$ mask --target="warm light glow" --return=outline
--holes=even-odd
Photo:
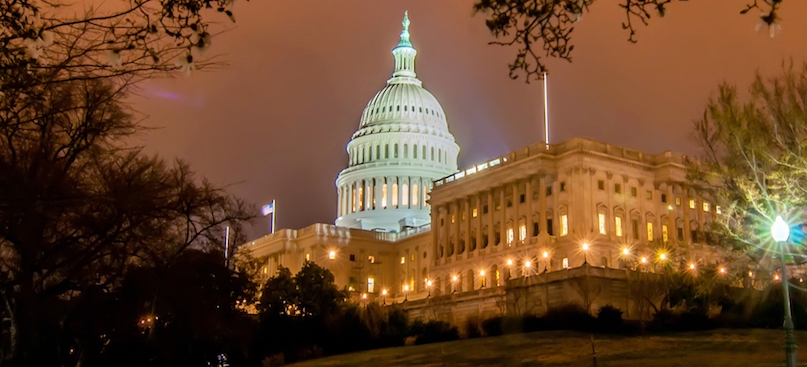
[[[726,273],[726,269],[723,267],[722,266],[719,270],[721,274],[725,274]]]
[[[646,257],[642,257],[641,260],[642,263],[646,263],[647,262],[647,258]]]
[[[689,268],[694,270],[695,268],[695,264],[693,263],[691,263],[689,267]]]
[[[749,271],[748,274],[749,277],[753,277],[753,272],[751,271]]]
[[[362,299],[366,299],[367,298],[367,294],[366,293],[362,293],[361,297]]]
[[[336,255],[335,251],[330,251],[329,254],[329,258],[330,260],[334,260],[335,259],[335,255]]]
[[[662,260],[666,260],[666,254],[662,253],[659,256],[660,259]]]
[[[485,270],[483,269],[481,270],[480,271],[480,276],[485,276]]]
[[[529,268],[531,267],[531,263],[530,261],[526,261],[525,263],[525,267]]]
[[[508,266],[512,265],[512,259],[507,259],[506,263]]]
[[[626,247],[625,249],[624,247],[622,251],[623,255],[628,255],[630,254],[630,250]]]
[[[781,216],[777,216],[771,228],[771,234],[773,238],[776,242],[783,242],[788,240],[790,229],[788,225]]]
[[[382,289],[382,295],[386,296],[387,295],[387,291],[386,289]]]
[[[778,281],[780,279],[779,275],[775,275],[774,280]]]
[[[549,252],[545,251],[543,253],[543,257],[546,258],[547,258],[549,254],[547,253]]]
[[[427,280],[426,283],[426,284],[428,287],[432,286],[432,282],[431,280]]]
[[[589,244],[585,243],[582,245],[582,249],[584,250],[588,250],[589,248]]]
[[[456,275],[455,275],[452,277],[452,281],[456,282],[458,279]]]
[[[409,285],[405,285],[404,287],[404,291],[407,292],[409,291]]]

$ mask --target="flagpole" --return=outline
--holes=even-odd
[[[271,232],[272,234],[275,233],[275,221],[277,209],[276,206],[276,202],[273,198],[272,206],[273,210],[272,211],[272,223]]]
[[[229,235],[230,227],[228,226],[226,227],[225,238],[225,263],[228,258],[229,246]]]
[[[543,83],[544,105],[544,117],[545,137],[546,149],[549,150],[549,137],[548,133],[549,131],[548,124],[548,105],[547,86],[548,82],[547,78],[547,74],[545,71],[543,74]]]

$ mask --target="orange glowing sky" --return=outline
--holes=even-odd
[[[188,160],[197,171],[219,185],[232,184],[228,190],[258,205],[277,199],[279,228],[299,228],[316,222],[333,223],[336,211],[335,177],[347,163],[345,146],[356,129],[364,106],[385,84],[393,69],[391,50],[398,43],[403,11],[409,9],[411,40],[418,52],[417,75],[444,106],[450,129],[461,146],[460,169],[542,140],[542,84],[509,80],[507,66],[516,50],[487,44],[492,38],[481,15],[472,16],[472,0],[433,1],[322,0],[236,0],[234,28],[226,18],[219,18],[217,29],[231,28],[213,39],[213,50],[230,65],[223,69],[141,84],[140,96],[132,98],[136,108],[148,116],[145,124],[162,128],[142,134],[139,142],[152,152]],[[720,82],[727,81],[746,89],[757,70],[774,76],[788,59],[800,64],[807,59],[807,1],[787,1],[782,9],[783,29],[774,39],[756,30],[757,14],[740,15],[743,0],[673,2],[665,18],[653,18],[649,27],[639,27],[639,44],[630,44],[621,25],[624,14],[614,0],[601,0],[575,25],[573,62],[549,60],[550,140],[556,143],[579,135],[652,153],[671,150],[694,155],[699,152],[691,136],[692,121],[702,116],[704,106]],[[268,221],[259,221],[253,233],[260,236],[268,231]]]

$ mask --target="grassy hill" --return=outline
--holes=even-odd
[[[592,355],[591,334],[565,331],[548,331],[472,339],[424,345],[381,349],[323,358],[292,365],[296,367],[367,366],[474,366],[593,366]],[[661,335],[629,337],[595,334],[594,339],[598,367],[635,366],[780,366],[784,364],[784,330],[743,329],[720,329],[711,331],[699,332],[672,333]],[[796,332],[800,365],[807,365],[807,332]]]

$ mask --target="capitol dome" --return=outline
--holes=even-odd
[[[409,15],[405,13],[400,43],[392,51],[395,62],[395,69],[386,86],[373,97],[365,108],[360,119],[359,126],[347,146],[349,166],[340,173],[336,183],[339,199],[337,225],[371,230],[398,231],[406,227],[417,227],[430,222],[430,209],[426,200],[433,181],[456,172],[459,148],[450,132],[443,108],[434,96],[423,87],[415,72],[415,59],[417,52],[409,41]]]

